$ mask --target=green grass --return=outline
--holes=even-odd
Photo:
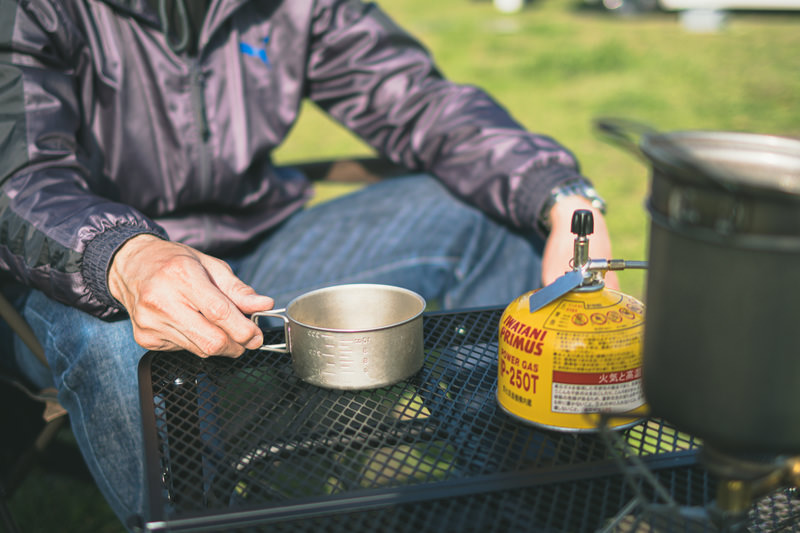
[[[550,0],[536,2],[517,15],[499,15],[488,1],[458,0],[388,0],[382,4],[388,13],[427,44],[445,74],[457,81],[484,86],[529,129],[554,136],[577,153],[586,175],[592,178],[611,206],[608,217],[617,258],[646,259],[648,217],[644,205],[648,192],[648,168],[632,156],[598,138],[590,125],[594,117],[611,115],[639,119],[664,130],[695,129],[735,130],[800,136],[800,14],[733,14],[724,30],[714,34],[693,34],[685,32],[674,14],[659,13],[646,16],[619,18],[579,7],[578,1]],[[23,531],[120,531],[96,489],[89,484],[36,471],[12,498],[12,508]],[[371,150],[309,106],[284,147],[275,155],[278,162],[369,154]],[[644,297],[644,273],[635,271],[619,273],[623,290],[637,297]]]

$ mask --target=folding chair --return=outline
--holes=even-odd
[[[59,403],[55,389],[36,390],[21,378],[10,373],[0,372],[0,385],[3,389],[3,396],[7,401],[4,411],[9,409],[18,410],[18,418],[30,415],[24,411],[31,411],[17,401],[20,397],[39,404],[41,419],[37,422],[38,434],[29,435],[12,421],[8,424],[16,426],[3,429],[2,446],[7,453],[8,471],[3,470],[0,482],[0,521],[8,532],[15,533],[19,530],[8,506],[8,501],[67,420],[66,411]],[[0,315],[40,361],[47,366],[43,348],[28,324],[5,297],[0,292]]]
[[[290,163],[286,165],[300,169],[309,180],[313,182],[325,181],[338,182],[357,182],[366,183],[378,181],[383,178],[395,176],[409,172],[409,170],[386,159],[377,157],[355,157],[349,158],[322,160],[315,161],[311,160],[294,163]]]

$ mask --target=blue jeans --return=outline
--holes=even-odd
[[[274,298],[278,308],[300,294],[326,285],[359,282],[392,284],[408,288],[448,309],[508,304],[514,298],[540,285],[541,241],[514,232],[454,198],[435,179],[421,175],[391,179],[365,188],[357,192],[297,213],[246,254],[228,260],[239,277],[259,291]],[[34,358],[19,339],[14,342],[17,359],[27,375],[39,385],[55,384],[62,405],[68,410],[73,432],[94,479],[120,520],[145,511],[143,452],[136,366],[146,351],[134,342],[130,324],[126,318],[108,322],[55,302],[38,291],[31,291],[22,312],[44,345],[51,371],[31,364]]]

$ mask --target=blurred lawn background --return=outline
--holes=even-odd
[[[648,192],[648,168],[634,157],[599,138],[592,128],[592,120],[600,115],[633,118],[667,131],[687,129],[729,130],[800,136],[800,13],[733,13],[720,32],[704,34],[686,32],[673,12],[621,17],[581,6],[580,0],[536,0],[519,13],[503,16],[486,0],[386,0],[381,4],[388,13],[429,47],[442,71],[454,80],[487,88],[526,128],[553,136],[572,149],[579,158],[584,171],[610,203],[608,218],[617,258],[646,259],[648,218],[644,205]],[[92,484],[37,470],[16,493],[10,505],[23,531],[62,532],[114,532],[123,530]],[[300,122],[275,158],[280,163],[358,155],[372,155],[371,150],[308,105]],[[630,271],[619,273],[623,291],[644,298],[644,272]],[[321,191],[323,197],[342,190],[339,186]]]

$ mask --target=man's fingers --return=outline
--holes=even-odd
[[[200,297],[195,303],[199,312],[205,320],[218,331],[212,333],[212,329],[208,328],[207,338],[201,338],[201,342],[206,343],[209,349],[216,348],[223,351],[203,351],[212,355],[221,354],[229,354],[231,341],[242,348],[246,347],[252,350],[262,345],[262,334],[260,328],[243,314],[233,301],[215,287]],[[220,333],[226,338],[221,338]]]
[[[214,258],[203,256],[202,261],[210,281],[214,286],[214,290],[208,290],[202,295],[198,304],[198,310],[213,324],[219,327],[240,345],[249,349],[258,349],[263,343],[263,337],[260,328],[243,315],[270,309],[274,306],[273,300],[269,297],[257,294],[254,289],[240,280],[233,273],[227,264]]]
[[[148,350],[170,351],[184,349],[201,356],[216,355],[237,355],[244,351],[242,347],[237,348],[227,334],[212,324],[178,291],[169,298],[157,295],[163,291],[148,289],[142,293],[134,314],[131,314],[134,337],[137,343]]]
[[[234,338],[229,332],[210,321],[200,313],[195,313],[194,318],[188,318],[181,326],[180,334],[185,338],[187,342],[196,347],[195,353],[202,356],[212,356],[219,355],[236,357],[242,354],[245,349],[244,343]],[[249,341],[250,337],[244,340]]]
[[[201,357],[208,357],[214,355],[230,356],[235,357],[243,353],[244,348],[238,344],[227,341],[228,337],[219,328],[215,328],[200,315],[196,313],[200,320],[197,324],[192,325],[187,322],[186,326],[179,329],[172,329],[168,331],[146,330],[142,328],[135,328],[134,338],[145,349],[161,351],[187,350]],[[209,335],[209,331],[217,329],[219,335]]]
[[[205,257],[203,263],[212,280],[222,293],[226,295],[242,313],[251,314],[255,312],[269,310],[274,306],[274,301],[270,297],[258,294],[254,289],[235,276],[227,264],[214,258],[209,257]]]

